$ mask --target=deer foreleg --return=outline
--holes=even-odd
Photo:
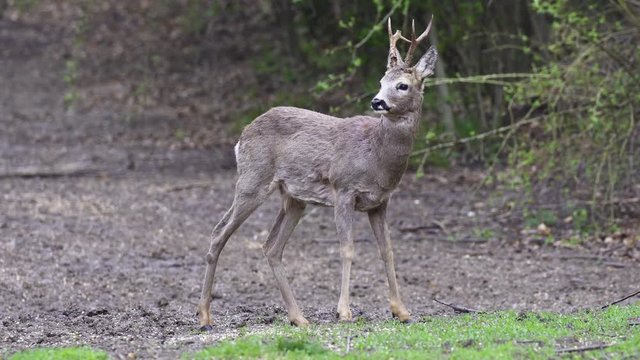
[[[340,240],[340,251],[342,263],[342,273],[340,297],[337,308],[337,313],[341,321],[348,321],[352,320],[352,313],[349,306],[350,282],[350,273],[352,261],[354,254],[353,225],[354,203],[354,197],[350,194],[339,194],[336,196],[335,209],[335,219],[337,230],[337,234]]]
[[[389,288],[390,305],[392,314],[400,320],[406,322],[410,320],[410,314],[401,299],[397,282],[392,245],[388,225],[386,221],[386,211],[387,203],[385,202],[378,208],[368,212],[370,224],[377,242],[381,257],[385,265]]]

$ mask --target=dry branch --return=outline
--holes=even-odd
[[[547,255],[543,255],[542,258],[545,259],[574,260],[596,261],[600,262],[604,265],[619,268],[624,268],[628,265],[622,262],[610,261],[611,258],[603,256],[597,255],[568,254],[558,254],[560,255],[552,254]]]
[[[30,166],[23,166],[3,171],[5,172],[0,172],[0,179],[17,178],[46,178],[69,177],[92,176],[98,176],[116,173],[124,170],[125,169],[112,169],[93,167],[89,166],[85,163],[68,163],[52,167]]]
[[[438,298],[433,298],[433,302],[434,301],[438,303],[451,308],[455,311],[459,313],[483,313],[483,311],[481,311],[474,309],[449,303],[444,302],[437,299]]]
[[[601,309],[605,309],[611,306],[621,302],[638,295],[640,294],[640,290],[637,291],[624,297],[603,306],[602,307]]]
[[[445,84],[466,83],[485,84],[504,85],[508,85],[510,82],[500,81],[500,79],[514,79],[537,78],[546,78],[547,76],[541,74],[523,73],[503,73],[499,74],[489,74],[464,77],[459,77],[436,79],[425,82],[425,87],[430,87]]]
[[[435,220],[434,220],[427,224],[411,225],[401,226],[397,228],[402,232],[414,232],[422,230],[438,228],[439,229],[444,233],[448,233],[448,232],[445,226],[442,222]]]
[[[512,132],[523,126],[535,123],[545,118],[548,115],[543,115],[531,118],[527,118],[511,124],[472,136],[438,144],[413,152],[410,156],[420,155],[422,154],[426,156],[433,151],[469,143],[475,141],[480,140],[506,132]],[[569,111],[556,111],[556,114],[561,114]],[[579,111],[585,108],[578,108],[576,109],[572,109],[571,111]],[[433,85],[436,85],[449,82],[438,82]]]
[[[556,353],[568,353],[583,352],[595,350],[600,350],[613,346],[613,344],[601,344],[599,345],[593,345],[581,347],[573,348],[558,349],[557,348]]]
[[[216,184],[215,183],[211,181],[198,181],[200,182],[195,182],[183,184],[180,184],[163,188],[159,191],[164,192],[175,192],[194,189],[199,188],[208,188],[212,187]]]
[[[420,150],[416,151],[411,154],[413,156],[432,152],[436,150],[452,147],[456,145],[466,144],[473,141],[482,140],[489,137],[518,128],[522,126],[531,124],[541,119],[542,117],[533,118],[521,121],[489,131],[477,135],[442,143]]]

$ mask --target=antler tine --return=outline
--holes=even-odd
[[[416,38],[415,25],[415,19],[412,20],[412,33],[411,44],[408,51],[405,59],[405,63],[410,66],[411,61],[414,53],[417,48],[418,44],[425,39],[428,35],[432,27],[433,15],[432,15],[431,19],[426,29],[420,36]]]
[[[429,23],[425,31],[418,37],[416,41],[419,42],[420,42],[425,38],[427,37],[430,32],[432,25],[433,19],[433,15],[432,15]]]
[[[401,39],[408,41],[407,39],[402,36],[400,30],[396,30],[394,34],[391,25],[391,19],[389,16],[388,21],[388,31],[390,43],[388,65],[387,63],[388,68],[394,67],[398,65],[398,62],[403,63],[402,59],[399,55],[396,45],[398,40]]]
[[[415,19],[413,17],[412,20],[412,40],[415,41],[416,39],[415,23]]]
[[[390,47],[395,50],[397,42],[400,39],[408,40],[402,36],[400,30],[396,30],[395,34],[392,31],[391,23],[391,19],[389,16],[388,21],[388,32],[390,40]]]

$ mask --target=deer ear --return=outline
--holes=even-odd
[[[416,74],[422,79],[426,78],[426,77],[434,74],[435,70],[435,66],[437,59],[438,55],[437,51],[435,47],[431,46],[424,55],[423,55],[415,66]]]

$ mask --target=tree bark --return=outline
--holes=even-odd
[[[444,84],[436,86],[438,94],[438,106],[441,116],[441,120],[447,131],[455,135],[456,133],[452,109],[449,103],[450,94],[449,93],[448,85]],[[436,63],[435,72],[436,78],[446,78],[446,74],[442,57],[440,57]],[[438,44],[435,27],[435,25],[429,35],[430,41],[433,46],[437,48]]]
[[[295,27],[294,18],[295,14],[291,5],[291,0],[273,0],[273,4],[275,12],[276,21],[281,27],[285,29],[283,36],[284,36],[285,48],[288,55],[295,59],[299,59],[300,55],[300,50],[298,44],[298,39]]]

